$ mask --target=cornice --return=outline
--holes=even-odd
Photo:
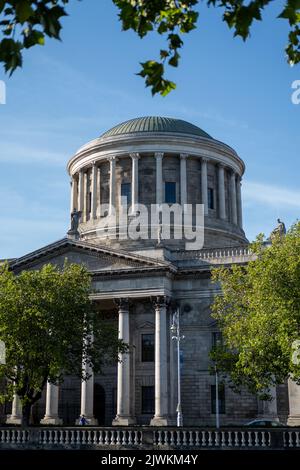
[[[234,149],[220,141],[184,134],[164,133],[150,133],[146,136],[139,133],[95,139],[89,142],[78,150],[68,163],[67,168],[70,175],[76,173],[80,168],[92,165],[94,161],[106,160],[109,156],[129,157],[129,154],[134,152],[143,153],[156,152],[179,154],[186,153],[191,157],[204,157],[233,169],[241,175],[244,173],[245,165]]]

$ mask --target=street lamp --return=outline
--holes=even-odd
[[[177,427],[183,426],[183,420],[181,404],[181,381],[180,346],[180,341],[185,337],[180,335],[180,313],[178,308],[173,316],[173,320],[171,328],[172,339],[177,341],[177,378],[178,398],[178,402],[176,411],[177,413]]]
[[[216,424],[216,428],[219,429],[220,425],[220,419],[219,400],[219,379],[218,372],[217,363],[215,363],[215,408]],[[217,335],[216,342],[216,346],[219,347],[222,343],[220,336],[221,335]]]
[[[215,404],[216,422],[216,427],[218,430],[220,426],[219,411],[219,387],[218,372],[217,365],[215,365],[215,398],[216,406]]]

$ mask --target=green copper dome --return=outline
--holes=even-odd
[[[120,124],[105,132],[101,137],[109,137],[133,133],[142,133],[161,132],[174,133],[187,134],[212,139],[212,137],[200,128],[186,121],[178,119],[165,117],[147,116],[149,117],[142,117],[129,120]]]

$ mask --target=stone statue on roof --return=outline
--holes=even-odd
[[[71,226],[67,234],[75,237],[79,236],[78,228],[82,212],[77,210],[75,207],[74,210],[71,214]]]
[[[271,240],[277,236],[279,236],[281,239],[286,233],[286,228],[284,222],[282,222],[279,218],[277,219],[278,225],[272,231],[270,235],[270,240]]]

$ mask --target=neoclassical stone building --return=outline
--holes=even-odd
[[[215,139],[193,124],[177,119],[158,117],[145,117],[131,120],[116,126],[80,148],[67,164],[71,180],[71,211],[74,223],[66,238],[12,261],[10,266],[17,273],[25,269],[36,269],[49,262],[62,265],[65,259],[85,264],[93,276],[93,298],[100,315],[119,326],[119,334],[131,347],[131,353],[118,364],[104,368],[104,375],[91,377],[89,381],[81,383],[75,377],[67,377],[60,388],[49,384],[44,397],[34,410],[34,420],[46,424],[74,424],[80,414],[84,414],[91,424],[110,425],[150,424],[155,425],[174,424],[177,404],[177,374],[175,345],[170,330],[174,305],[179,307],[182,333],[186,337],[182,342],[182,406],[185,425],[215,425],[215,378],[209,371],[210,364],[209,353],[218,336],[217,326],[210,316],[210,306],[219,289],[210,282],[210,273],[212,266],[247,262],[250,258],[242,221],[241,181],[245,168],[244,162],[231,147]],[[151,204],[204,204],[204,245],[201,249],[187,250],[184,238],[163,239],[160,235],[134,239],[124,236],[127,225],[139,217],[139,204],[143,204],[151,213]],[[265,406],[246,391],[237,396],[226,384],[219,390],[219,402],[222,424],[243,423],[258,416],[267,415],[295,424],[300,422],[300,387],[291,383],[274,388],[274,400]],[[16,397],[7,422],[18,422],[21,408]],[[109,235],[102,221],[114,215],[114,236]],[[124,200],[130,208],[125,221],[120,216]],[[165,221],[160,221],[154,233],[158,233]],[[198,222],[193,218],[193,227]]]

